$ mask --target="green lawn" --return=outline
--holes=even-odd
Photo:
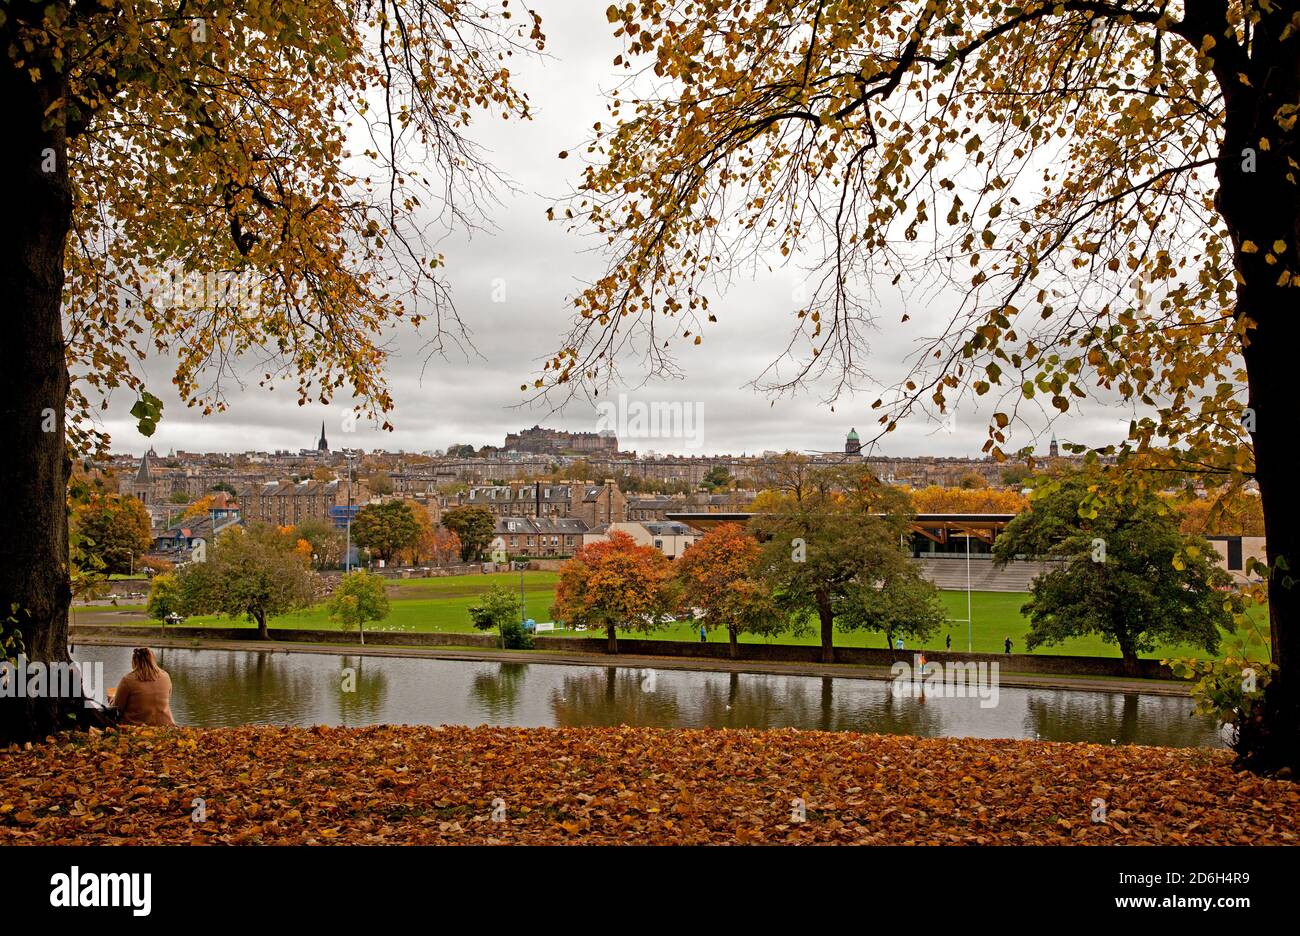
[[[369,629],[474,634],[467,611],[479,594],[497,581],[518,589],[520,573],[491,574],[388,581],[391,611],[389,619]],[[1025,653],[1024,639],[1029,627],[1019,610],[1029,596],[1024,593],[973,592],[972,597],[972,649],[977,652],[1002,652],[1004,637],[1012,637],[1014,653]],[[945,635],[951,634],[953,651],[967,650],[966,592],[940,592],[950,618],[950,625],[917,649],[943,649]],[[548,622],[558,575],[553,572],[528,572],[523,575],[527,617]],[[1118,657],[1118,649],[1096,637],[1074,639],[1053,647],[1039,647],[1035,652],[1045,654]],[[312,609],[272,619],[272,628],[337,629],[337,624],[329,620],[322,604]],[[640,635],[655,639],[698,640],[698,626],[685,622]],[[884,637],[876,633],[836,633],[836,645],[850,647],[884,647]],[[246,621],[210,616],[187,618],[186,625],[253,626]],[[1203,656],[1205,652],[1189,647],[1161,647],[1151,657]],[[783,634],[770,642],[801,644],[818,644],[818,635],[812,630],[802,635]],[[1267,609],[1253,608],[1251,617],[1260,623],[1259,632],[1267,636]],[[1250,632],[1251,645],[1258,650],[1266,646],[1254,632]],[[726,642],[724,632],[709,632],[710,642]],[[742,635],[742,642],[763,642],[765,638]],[[115,610],[144,610],[138,606],[117,606]]]

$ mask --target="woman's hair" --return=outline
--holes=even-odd
[[[139,647],[134,649],[132,656],[132,672],[139,681],[153,681],[161,671],[156,662],[151,650],[146,647]]]

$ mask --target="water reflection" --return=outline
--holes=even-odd
[[[1133,693],[1054,693],[1036,690],[1029,694],[1024,725],[1025,735],[1051,741],[1075,740],[1082,729],[1093,740],[1102,743],[1133,744],[1144,743],[1152,724],[1160,724],[1161,745],[1180,747],[1205,746],[1207,731],[1213,737],[1216,733],[1208,720],[1194,714],[1190,698],[1144,695]]]
[[[515,715],[520,703],[520,696],[528,665],[519,663],[501,663],[493,671],[487,670],[474,673],[471,688],[471,693],[490,723],[509,719]]]
[[[673,682],[663,678],[666,674],[658,671],[634,669],[575,667],[576,671],[564,676],[561,686],[550,693],[550,703],[555,725],[613,725],[626,724],[647,726],[670,727],[684,724],[678,703],[678,686]]]
[[[1002,688],[996,708],[982,708],[979,699],[894,697],[884,681],[871,680],[547,664],[504,663],[272,651],[172,650],[159,650],[159,661],[174,679],[173,712],[180,725],[211,726],[251,723],[360,725],[376,723],[550,726],[629,724],[668,727],[776,727],[954,737],[999,737],[1190,746],[1223,746],[1212,719],[1192,715],[1189,699],[1132,694]],[[130,648],[85,646],[75,650],[78,661],[103,661],[107,681],[113,686],[129,666]],[[345,671],[350,669],[355,683],[351,692],[344,692]]]
[[[379,658],[359,656],[343,656],[339,679],[339,690],[337,698],[337,721],[343,725],[371,724],[381,721],[388,689],[387,676],[382,666],[376,665],[382,662]]]

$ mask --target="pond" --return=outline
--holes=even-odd
[[[1146,694],[1000,687],[994,698],[896,695],[884,680],[695,671],[544,663],[485,662],[298,652],[163,648],[154,652],[173,680],[172,710],[179,725],[202,727],[260,724],[357,726],[377,723],[542,726],[632,725],[670,727],[792,728],[951,737],[1008,738],[1220,748],[1224,743],[1213,720],[1193,715],[1190,699]],[[78,645],[73,657],[82,662],[102,661],[107,684],[112,686],[129,667],[130,647]]]

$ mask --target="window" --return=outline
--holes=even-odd
[[[1243,568],[1243,558],[1242,541],[1240,537],[1227,539],[1227,568],[1231,571],[1241,571]]]

